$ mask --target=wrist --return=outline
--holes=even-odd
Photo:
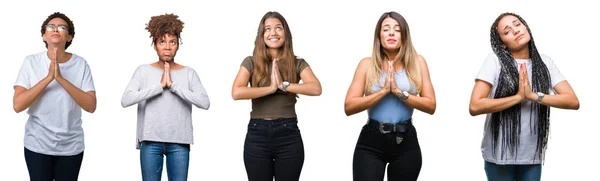
[[[545,94],[541,92],[536,92],[538,93],[532,93],[535,95],[535,99],[534,101],[538,103],[541,103],[543,98],[544,98]]]
[[[534,92],[531,92],[527,95],[527,99],[534,102],[537,102],[538,98],[538,94]]]

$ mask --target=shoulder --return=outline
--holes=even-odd
[[[253,63],[254,61],[254,57],[252,56],[246,56],[243,61],[244,62],[248,62]]]
[[[552,63],[553,65],[553,61],[551,57],[545,54],[541,54],[540,52],[540,57],[544,63],[549,64],[547,63]]]
[[[88,66],[88,63],[85,58],[74,53],[71,53],[72,57],[70,61],[74,61],[75,63],[80,64],[87,66]]]
[[[43,59],[46,54],[45,51],[43,52],[41,52],[33,54],[27,55],[24,60],[24,63],[33,64],[35,64],[42,63],[44,59]]]
[[[426,64],[426,60],[425,59],[421,54],[417,54],[416,60],[421,64]]]
[[[361,59],[358,65],[358,67],[365,67],[370,65],[372,61],[372,57],[363,57],[365,58]]]
[[[295,56],[295,62],[296,64],[301,66],[304,65],[308,66],[308,64],[304,58],[299,56]]]

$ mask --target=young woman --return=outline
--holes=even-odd
[[[92,114],[96,108],[96,96],[91,71],[85,59],[75,54],[65,51],[71,44],[75,34],[75,29],[72,21],[64,14],[57,12],[50,15],[43,23],[41,27],[41,35],[48,51],[30,55],[25,58],[14,86],[13,108],[17,113],[27,109],[29,116],[25,127],[24,152],[31,181],[45,181],[49,180],[66,181],[73,181],[77,180],[83,157],[84,147],[84,135],[82,127],[81,109]]]
[[[289,26],[283,16],[276,12],[267,12],[261,20],[258,29],[253,56],[246,57],[241,65],[232,87],[232,96],[234,100],[252,99],[252,110],[244,147],[244,160],[249,181],[272,181],[274,176],[276,181],[295,181],[299,180],[304,158],[304,151],[302,139],[298,128],[295,107],[297,94],[316,96],[321,95],[321,84],[305,60],[294,55],[292,43],[292,37]]]
[[[543,162],[548,138],[550,107],[555,107],[565,109],[579,109],[579,103],[577,97],[569,84],[560,72],[550,57],[538,54],[530,29],[526,23],[520,16],[510,13],[503,13],[495,20],[491,27],[491,46],[494,53],[489,55],[478,73],[471,97],[469,111],[472,116],[486,114],[486,119],[482,144],[482,154],[485,161],[485,169],[488,180],[493,181],[539,181],[541,177],[541,163]],[[554,92],[553,96],[550,92]]]
[[[362,129],[354,152],[353,167],[353,175],[354,181],[364,181],[383,180],[385,169],[387,164],[388,181],[408,180],[417,180],[421,167],[422,161],[420,147],[418,143],[416,130],[412,124],[412,116],[414,108],[432,115],[436,108],[436,101],[433,87],[431,83],[427,64],[424,58],[418,54],[413,46],[408,25],[404,17],[395,12],[387,12],[382,15],[377,23],[375,31],[372,56],[362,59],[357,68],[352,82],[347,93],[344,107],[347,116],[368,110],[369,119],[367,123]]]
[[[193,68],[176,63],[174,59],[178,50],[184,23],[178,19],[178,15],[170,14],[152,17],[146,28],[150,33],[153,45],[158,55],[158,61],[150,64],[140,65],[135,72],[122,97],[121,103],[124,108],[138,103],[137,140],[137,147],[140,151],[140,159],[143,181],[157,181],[161,180],[163,161],[163,155],[166,156],[166,167],[169,180],[174,181],[187,181],[188,172],[190,144],[193,144],[192,113],[192,104],[199,108],[207,110],[210,105],[208,96],[197,74]]]

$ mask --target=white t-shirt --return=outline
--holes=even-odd
[[[54,80],[44,89],[42,94],[31,104],[27,111],[29,118],[25,126],[24,147],[33,152],[49,155],[60,156],[69,156],[81,153],[84,149],[84,134],[81,126],[82,122],[81,117],[81,108],[59,83]],[[27,56],[22,65],[14,87],[21,86],[27,89],[31,88],[47,76],[49,71],[50,60],[47,55],[47,51]],[[87,63],[82,57],[72,54],[71,59],[64,63],[59,63],[61,75],[73,85],[85,92],[91,91],[95,91],[91,71]]]
[[[545,155],[543,151],[541,159],[536,158],[537,134],[531,131],[531,127],[536,123],[538,119],[530,119],[531,105],[534,102],[526,101],[521,104],[521,110],[520,141],[516,155],[511,155],[508,150],[502,150],[501,143],[502,131],[499,132],[498,139],[496,142],[496,155],[492,155],[492,133],[488,132],[492,113],[487,114],[484,130],[484,136],[482,142],[481,149],[483,157],[486,161],[502,165],[507,164],[541,164]],[[492,88],[487,98],[493,98],[496,90],[501,69],[500,61],[494,53],[488,54],[488,56],[482,66],[476,78],[476,79],[484,81],[492,84]],[[551,58],[545,55],[540,55],[550,74],[551,84],[550,93],[555,93],[554,88],[557,84],[565,79],[556,66]],[[516,59],[515,63],[519,69],[521,63],[526,63],[530,86],[532,79],[532,65],[531,60]],[[501,159],[501,153],[505,153],[505,157]]]

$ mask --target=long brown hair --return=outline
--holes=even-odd
[[[253,53],[254,59],[254,68],[251,82],[251,86],[268,85],[271,78],[268,76],[269,68],[269,64],[273,59],[269,53],[268,48],[264,40],[265,27],[264,24],[268,18],[275,18],[281,21],[284,29],[285,39],[284,43],[280,48],[281,56],[279,62],[279,67],[281,71],[283,79],[291,83],[298,83],[299,80],[297,75],[296,64],[296,58],[293,51],[292,35],[287,22],[281,14],[277,12],[272,11],[266,13],[262,18],[259,25],[255,41],[255,45]]]
[[[366,92],[372,92],[371,85],[375,82],[377,86],[382,86],[380,83],[381,74],[383,73],[382,66],[382,61],[386,59],[391,60],[399,60],[397,62],[403,63],[406,72],[410,83],[409,91],[415,86],[417,93],[420,93],[422,87],[422,83],[419,63],[417,59],[418,55],[412,43],[408,24],[402,15],[396,12],[392,11],[383,14],[378,21],[376,27],[374,35],[373,48],[371,60],[371,65],[368,67],[365,88]],[[399,23],[401,36],[401,46],[399,52],[396,57],[390,57],[386,54],[382,45],[381,44],[381,37],[380,33],[383,20],[389,17],[395,20]]]

